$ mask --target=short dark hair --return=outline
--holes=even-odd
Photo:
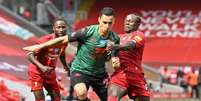
[[[140,24],[141,22],[141,18],[140,14],[136,13],[131,13],[133,14],[128,14],[133,18],[131,19],[136,19],[136,22]]]
[[[109,7],[104,7],[101,11],[99,15],[100,18],[102,15],[111,16],[115,16],[115,13],[113,8]]]
[[[56,17],[58,18],[54,19],[53,23],[53,27],[57,21],[64,21],[67,25],[66,19],[65,21],[64,17]]]

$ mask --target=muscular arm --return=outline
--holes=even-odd
[[[76,32],[74,32],[69,35],[68,34],[68,38],[69,42],[78,41],[80,40],[78,39],[81,39],[87,36],[86,35],[87,28],[82,28],[84,29],[79,30]]]
[[[44,43],[40,44],[40,47],[43,48],[56,45],[61,44],[65,44],[69,42],[77,41],[82,38],[85,37],[86,37],[85,30],[86,32],[86,28],[82,28],[84,29],[79,30],[76,32],[74,32],[69,35],[63,36],[64,37],[59,37]]]
[[[135,47],[136,42],[135,41],[132,41],[128,42],[124,44],[115,44],[111,46],[111,49],[114,50],[128,50],[134,47]]]
[[[119,50],[117,49],[112,49],[111,51],[111,55],[112,67],[115,69],[119,67],[120,67],[120,61],[118,56]],[[111,44],[112,46],[115,45],[119,45],[120,41],[119,39],[113,44]]]
[[[56,38],[43,43],[30,46],[24,47],[23,50],[34,52],[38,52],[42,49],[51,47],[61,44],[67,44],[68,42],[68,36],[67,35],[65,36]]]
[[[34,52],[29,52],[28,55],[28,60],[38,68],[44,73],[48,73],[52,71],[54,69],[52,67],[46,66],[45,66],[38,61],[35,56]]]
[[[62,36],[64,37],[59,37],[54,39],[41,44],[40,45],[41,48],[46,48],[44,47],[52,46],[60,44],[65,44],[69,42],[77,41],[82,38],[86,37],[86,33],[85,35],[87,28],[82,28],[84,29],[79,30],[68,35]]]
[[[40,45],[41,50],[43,48],[45,48],[57,45],[62,44],[67,44],[68,42],[68,35],[64,35],[66,36],[59,37],[51,40],[41,44]]]
[[[24,50],[29,51],[37,52],[44,48],[47,48],[62,44],[67,44],[69,42],[78,41],[78,40],[83,38],[86,37],[85,30],[86,32],[86,28],[84,28],[76,32],[71,33],[73,34],[62,36],[64,37],[59,37],[48,41],[44,43],[35,45],[29,46],[23,48]]]
[[[35,52],[30,52],[27,54],[28,58],[29,61],[40,69],[41,69],[43,65],[35,58],[34,53]]]
[[[111,57],[118,57],[119,50],[115,49],[111,49]],[[119,36],[116,41],[113,43],[114,42],[110,43],[109,41],[108,46],[110,48],[112,48],[113,45],[119,45],[120,41]],[[109,50],[110,50],[110,49],[109,48]]]
[[[118,55],[118,51],[121,50],[128,50],[135,46],[135,45],[134,41],[131,41],[125,44],[115,44],[111,45],[110,49],[113,51],[111,51],[112,53],[112,67],[115,69],[119,67],[120,67],[120,61]]]

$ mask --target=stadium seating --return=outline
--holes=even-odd
[[[0,82],[0,101],[20,101],[22,99],[19,92],[11,90],[10,88],[9,90],[2,79]]]

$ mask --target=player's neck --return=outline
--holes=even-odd
[[[131,31],[125,33],[127,34],[131,34],[136,32],[138,30],[133,30]]]
[[[100,36],[105,37],[109,36],[108,35],[108,32],[104,32],[100,30],[98,31],[100,35]]]

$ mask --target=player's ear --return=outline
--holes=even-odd
[[[98,20],[98,22],[101,23],[101,17],[99,15]]]

